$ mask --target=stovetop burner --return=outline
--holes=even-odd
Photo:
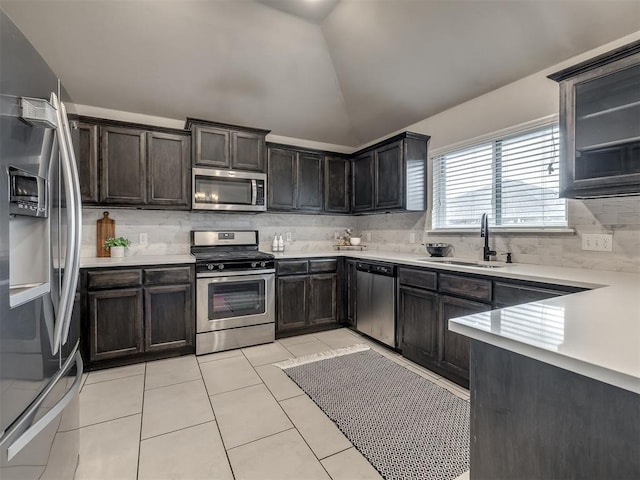
[[[275,255],[259,251],[212,251],[196,252],[198,251],[192,253],[198,262],[203,261],[218,261],[241,260],[266,260],[273,259]]]
[[[196,273],[207,273],[227,271],[261,270],[273,270],[275,266],[274,254],[258,251],[258,231],[191,231],[191,252],[196,258]]]

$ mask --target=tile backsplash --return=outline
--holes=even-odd
[[[341,216],[282,214],[274,214],[268,213],[252,214],[142,210],[113,208],[108,210],[111,218],[116,221],[116,235],[130,239],[133,243],[129,250],[130,255],[180,254],[189,253],[190,240],[189,231],[196,229],[208,229],[212,230],[239,229],[260,230],[260,250],[270,251],[274,233],[280,233],[285,237],[287,231],[292,233],[292,242],[285,242],[287,250],[304,252],[330,249],[335,244],[334,232],[343,233],[346,228],[355,228],[357,217]],[[107,209],[84,207],[83,212],[83,234],[81,256],[90,257],[96,255],[96,222]],[[148,244],[144,246],[138,243],[139,233],[148,233]]]
[[[360,216],[337,216],[263,213],[259,214],[238,214],[120,209],[109,209],[111,218],[116,221],[116,235],[128,237],[133,243],[129,250],[131,255],[189,253],[189,232],[193,229],[256,229],[260,231],[260,248],[269,252],[274,233],[292,232],[292,242],[285,244],[288,251],[306,252],[331,249],[334,244],[334,232],[343,233],[347,227],[362,235],[369,250],[389,250],[403,252],[426,253],[421,242],[445,242],[454,245],[454,256],[480,258],[482,242],[478,232],[453,234],[435,234],[429,232],[429,213],[413,212]],[[529,234],[492,232],[491,247],[500,252],[513,252],[513,262],[622,271],[640,273],[640,196],[586,200],[569,200],[569,224],[576,232],[571,234]],[[83,212],[83,238],[81,255],[85,257],[95,256],[96,222],[106,209],[84,207]],[[613,252],[581,251],[581,237],[583,233],[613,233]],[[148,243],[145,247],[138,243],[139,233],[148,233]],[[416,243],[409,243],[413,236]]]
[[[576,233],[557,234],[503,233],[493,230],[491,240],[491,247],[498,252],[513,252],[513,262],[522,263],[621,271],[640,273],[640,197],[621,197],[604,199],[568,200],[569,225]],[[371,234],[370,249],[390,250],[419,253],[425,250],[419,243],[430,242],[443,242],[453,244],[455,256],[481,259],[483,240],[479,235],[480,217],[477,231],[457,234],[435,234],[429,231],[428,213],[402,213],[390,215],[376,215],[359,218],[358,228]],[[613,252],[582,251],[581,246],[581,236],[585,233],[607,233],[613,235]],[[416,243],[409,243],[411,232],[415,232]]]

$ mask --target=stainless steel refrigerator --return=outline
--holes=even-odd
[[[8,16],[0,8],[0,479],[21,478],[38,479],[51,478],[72,479],[78,463],[79,441],[78,395],[82,376],[82,361],[78,352],[79,334],[79,319],[73,308],[78,276],[81,220],[80,195],[74,153],[73,115],[68,115],[60,98],[68,100],[56,76]]]

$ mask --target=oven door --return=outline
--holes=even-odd
[[[275,273],[269,273],[256,274],[244,272],[239,274],[227,274],[215,273],[210,276],[197,278],[197,333],[214,331],[275,322]]]

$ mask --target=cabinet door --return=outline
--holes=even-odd
[[[368,152],[355,159],[352,164],[352,208],[353,212],[367,211],[373,209],[374,200],[373,179],[373,152]]]
[[[401,285],[398,290],[399,294],[398,301],[398,328],[400,332],[400,346],[403,356],[421,365],[428,367],[437,364],[438,360],[438,295],[434,292]]]
[[[117,127],[101,127],[101,181],[100,202],[108,204],[124,204],[141,205],[146,202],[146,153],[145,132],[141,130]]]
[[[349,213],[350,209],[349,187],[350,181],[349,173],[350,171],[350,160],[342,158],[325,157],[325,164],[324,187],[324,211],[334,213]]]
[[[98,194],[98,146],[99,142],[98,131],[98,126],[94,124],[79,123],[79,143],[77,149],[77,162],[82,204],[91,203],[97,203],[99,199]]]
[[[310,275],[308,285],[309,291],[308,298],[309,302],[308,309],[308,323],[312,325],[337,322],[337,274],[322,274]]]
[[[324,185],[323,178],[323,156],[315,154],[299,153],[297,164],[297,200],[296,205],[297,209],[305,211],[322,211],[323,205],[323,189]]]
[[[143,351],[143,305],[142,288],[128,288],[124,289],[93,291],[88,292],[89,334],[89,348],[90,362],[140,353]]]
[[[307,324],[306,320],[307,316],[307,275],[301,276],[279,277],[277,281],[277,331],[284,331],[303,327]]]
[[[375,170],[374,174],[375,180],[374,195],[375,193],[374,209],[402,208],[403,204],[403,198],[404,194],[403,190],[404,178],[403,180],[402,152],[403,142],[399,141],[380,148],[375,153]]]
[[[194,317],[192,301],[192,292],[191,285],[167,285],[165,286],[145,287],[145,352],[168,350],[192,345],[194,334]]]
[[[149,132],[147,138],[148,205],[163,205],[190,208],[190,159],[189,155],[190,139],[185,135]]]
[[[440,330],[439,334],[440,342],[440,365],[452,374],[467,380],[469,379],[469,341],[468,337],[453,332],[448,329],[448,320],[457,317],[464,316],[489,310],[492,309],[490,305],[480,303],[447,296],[440,296],[439,308]]]
[[[560,83],[560,102],[561,140],[560,167],[561,197],[587,197],[591,195],[626,194],[640,194],[640,90],[638,86],[640,79],[640,53],[629,56],[617,56],[618,60],[606,65],[599,63],[598,68],[593,68]]]
[[[265,140],[263,135],[247,132],[232,132],[232,140],[231,167],[235,169],[259,171],[265,172],[264,152],[265,146]]]
[[[296,167],[297,155],[295,151],[276,148],[270,148],[268,154],[268,209],[281,210],[291,210],[295,208],[296,204]]]
[[[231,164],[230,160],[231,156],[230,143],[230,131],[223,129],[211,127],[196,126],[194,129],[195,135],[195,144],[193,161],[195,165],[222,168],[230,168]]]

